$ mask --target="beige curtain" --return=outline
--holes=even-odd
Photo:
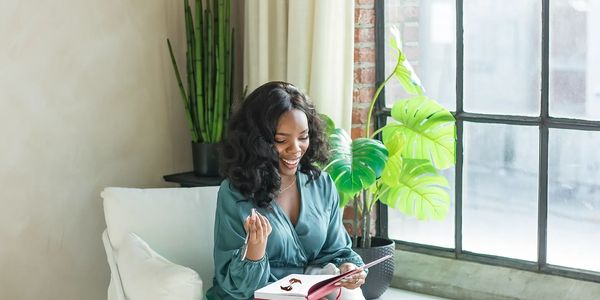
[[[354,25],[354,1],[342,0],[245,0],[244,61],[244,83],[248,88],[248,92],[268,81],[275,80],[288,81],[306,92],[315,104],[319,112],[327,114],[341,127],[349,131],[351,126],[353,71]]]

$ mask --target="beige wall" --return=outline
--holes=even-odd
[[[182,49],[184,40],[181,7],[181,1],[151,0],[110,0],[98,1],[64,0],[0,0],[0,299],[105,299],[109,273],[100,235],[105,226],[99,191],[106,186],[154,187],[171,186],[162,181],[161,175],[188,170],[191,165],[189,137],[177,88],[171,68],[165,41],[166,36],[175,38],[175,48]]]

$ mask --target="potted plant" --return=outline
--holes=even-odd
[[[188,0],[184,0],[185,23],[187,46],[186,52],[187,88],[184,88],[183,80],[177,65],[170,40],[166,39],[173,67],[185,109],[187,119],[192,138],[192,149],[195,174],[201,176],[218,176],[218,157],[217,152],[218,146],[226,130],[226,125],[229,118],[232,100],[232,94],[233,30],[230,25],[230,18],[231,4],[230,0],[219,0],[207,1],[206,9],[203,9],[202,0],[196,0],[194,16]]]
[[[398,30],[392,28],[391,47],[396,50],[398,56],[395,68],[378,87],[371,101],[366,126],[365,136],[354,140],[342,129],[335,127],[330,119],[326,118],[329,133],[331,158],[324,169],[331,175],[340,194],[340,205],[344,206],[352,200],[355,211],[355,217],[362,215],[362,230],[357,230],[355,222],[353,241],[355,249],[366,260],[371,260],[386,253],[393,252],[395,247],[393,241],[378,238],[374,239],[370,236],[370,226],[371,212],[377,201],[422,220],[429,219],[443,219],[447,214],[450,203],[447,180],[437,171],[454,166],[456,135],[455,120],[451,113],[433,100],[425,96],[422,85],[399,47],[400,40]],[[411,97],[396,102],[392,107],[391,114],[393,120],[369,136],[371,119],[376,102],[381,91],[394,76]],[[393,271],[393,261],[389,260],[390,266],[381,266],[381,279],[372,268],[363,289],[366,298],[378,298],[390,284]],[[374,138],[380,132],[383,141]],[[361,231],[362,237],[356,236]]]

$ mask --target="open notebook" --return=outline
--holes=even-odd
[[[285,277],[262,288],[255,291],[254,295],[255,299],[279,299],[283,300],[320,299],[333,292],[340,287],[335,284],[345,278],[386,260],[392,257],[392,255],[386,255],[363,266],[339,275],[318,275],[292,274]]]

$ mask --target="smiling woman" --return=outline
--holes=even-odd
[[[332,274],[349,271],[363,265],[361,258],[351,248],[351,241],[341,221],[338,194],[332,179],[315,165],[327,161],[327,149],[322,121],[307,97],[291,84],[283,82],[268,82],[252,92],[233,115],[229,125],[229,131],[223,145],[222,173],[226,177],[219,190],[215,223],[214,246],[215,271],[214,286],[208,292],[208,299],[251,299],[256,290],[291,274],[300,274],[306,271]],[[367,274],[362,270],[341,285],[342,299],[364,299],[360,288]]]
[[[223,146],[221,171],[241,193],[250,197],[260,207],[266,206],[271,198],[276,198],[278,191],[291,183],[298,169],[314,180],[320,175],[320,170],[313,163],[324,163],[327,159],[327,150],[323,130],[323,125],[312,104],[303,93],[291,84],[282,82],[269,82],[256,89],[245,100],[241,106],[232,116],[229,126],[228,137]]]
[[[279,165],[280,175],[285,175],[286,177],[293,176],[297,170],[299,162],[309,146],[308,121],[306,114],[300,110],[295,108],[282,114],[278,121],[275,136],[275,140],[276,147],[280,160]]]

